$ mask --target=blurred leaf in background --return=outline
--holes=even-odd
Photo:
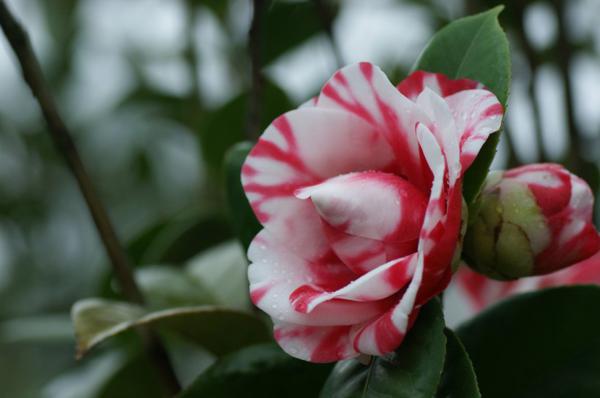
[[[134,0],[126,2],[115,0],[13,0],[7,2],[31,33],[32,42],[85,162],[137,269],[136,274],[154,312],[175,305],[220,305],[239,310],[250,310],[246,282],[244,248],[231,240],[235,234],[247,245],[258,227],[245,202],[234,202],[232,214],[227,211],[239,188],[239,167],[250,144],[235,145],[247,139],[248,98],[252,83],[247,38],[252,13],[250,1],[238,0]],[[156,396],[160,391],[139,349],[127,336],[119,336],[76,364],[74,338],[67,327],[71,304],[86,297],[120,300],[106,265],[107,261],[79,192],[49,140],[36,105],[16,69],[12,54],[5,45],[0,60],[0,251],[0,384],[4,395],[12,397],[87,397]],[[598,101],[600,31],[596,22],[600,7],[595,1],[509,2],[500,17],[510,39],[514,66],[510,110],[494,167],[543,160],[563,161],[589,181],[597,181],[600,128]],[[264,83],[260,128],[314,95],[336,68],[336,52],[343,62],[372,61],[398,80],[409,70],[434,31],[451,20],[491,8],[499,2],[490,0],[428,1],[277,1],[268,1],[263,14],[261,61]],[[213,391],[216,382],[231,380],[227,360],[217,360],[208,350],[169,334],[167,342],[179,375],[187,385],[214,362],[212,370],[192,384],[201,391]],[[240,371],[241,384],[262,376],[256,364],[283,363],[282,371],[304,372],[306,368],[271,348],[249,348],[240,355],[250,363]],[[305,376],[325,379],[325,367]],[[432,68],[434,59],[421,58]]]

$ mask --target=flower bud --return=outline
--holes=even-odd
[[[583,260],[600,250],[600,237],[592,223],[593,194],[585,182],[559,165],[553,164],[533,164],[505,171],[490,173],[483,188],[477,215],[470,223],[465,240],[464,256],[473,269],[492,278],[504,280],[550,273]]]

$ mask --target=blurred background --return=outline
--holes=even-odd
[[[339,66],[359,61],[375,62],[397,83],[405,76],[433,33],[450,20],[487,9],[500,2],[489,0],[270,1],[265,3],[257,39],[249,52],[248,38],[253,12],[251,0],[14,0],[6,2],[27,28],[46,75],[84,161],[136,268],[136,277],[154,307],[205,302],[195,284],[206,283],[209,294],[224,296],[235,305],[246,306],[243,249],[234,241],[225,204],[223,158],[227,148],[264,128],[275,117],[312,97]],[[3,397],[94,397],[153,396],[146,380],[137,352],[117,340],[76,363],[74,338],[69,313],[74,302],[85,297],[117,297],[104,250],[75,182],[50,140],[38,107],[20,76],[12,50],[0,34],[0,383]],[[600,144],[600,1],[592,0],[508,1],[500,19],[510,38],[513,61],[513,78],[506,127],[494,168],[538,161],[561,162],[586,179],[597,192]],[[178,342],[168,343],[184,383],[213,361],[210,354]],[[229,291],[218,291],[219,280],[233,276],[240,282]],[[174,270],[203,275],[191,281]],[[259,93],[250,89],[260,81]]]

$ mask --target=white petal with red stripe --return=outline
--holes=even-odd
[[[482,84],[472,80],[466,79],[451,79],[442,74],[427,72],[419,70],[412,73],[398,85],[398,89],[403,95],[412,100],[416,100],[420,93],[427,88],[433,91],[442,97],[446,97],[463,90],[478,89],[484,88]]]
[[[445,175],[446,175],[445,162],[441,149],[435,137],[424,125],[420,124],[417,129],[419,141],[425,157],[434,176],[432,188],[419,243],[417,258],[417,265],[412,279],[398,304],[376,320],[363,328],[356,336],[354,342],[355,349],[360,352],[375,355],[382,355],[396,348],[402,341],[407,331],[411,317],[415,310],[415,303],[417,295],[421,286],[423,273],[425,265],[424,261],[427,254],[433,247],[435,242],[430,241],[430,233],[436,224],[441,221],[444,215],[440,212],[439,204],[442,197]]]
[[[458,136],[460,143],[461,163],[464,171],[468,168],[489,136],[500,129],[503,115],[503,108],[494,94],[489,91],[480,89],[468,90],[458,92],[445,98],[445,100],[454,116]]]
[[[416,263],[416,252],[408,256],[388,262],[363,275],[342,288],[332,292],[326,292],[308,285],[304,285],[299,288],[290,295],[293,307],[298,311],[304,313],[310,313],[324,303],[328,303],[335,299],[341,299],[355,301],[376,301],[384,299],[396,293],[408,283],[413,274]]]
[[[242,183],[251,205],[260,222],[278,236],[293,236],[294,245],[298,248],[297,252],[307,258],[311,258],[321,255],[327,251],[327,244],[321,230],[319,219],[310,203],[297,199],[293,194],[296,189],[318,183],[327,178],[352,171],[384,168],[393,161],[393,156],[389,145],[369,124],[349,113],[312,107],[290,112],[278,118],[265,132],[248,156],[242,168]]]
[[[420,154],[419,147],[415,133],[415,125],[426,118],[415,104],[400,93],[389,81],[383,72],[377,67],[369,63],[361,63],[348,66],[336,72],[323,88],[317,103],[317,108],[331,108],[345,110],[375,126],[378,132],[384,136],[393,148],[396,158],[396,172],[407,177],[412,183],[422,188],[427,188],[430,182],[429,175],[423,172],[426,168]]]
[[[358,356],[360,354],[353,349],[352,340],[352,336],[357,328],[357,326],[307,326],[297,325],[279,322],[275,322],[274,331],[274,336],[279,345],[288,353],[294,357],[317,363],[328,362],[333,362]]]
[[[417,238],[424,214],[427,199],[423,193],[406,180],[392,174],[372,171],[347,174],[332,178],[320,184],[303,188],[296,191],[296,196],[302,199],[311,199],[321,217],[330,225],[352,235],[379,240],[403,242]]]
[[[451,109],[445,100],[431,89],[425,88],[422,93],[418,96],[416,102],[428,117],[429,121],[426,125],[436,138],[445,156],[449,174],[449,183],[452,184],[460,177],[461,173],[459,138],[457,132],[457,127],[455,123]]]
[[[385,300],[379,301],[361,302],[342,300],[333,300],[323,304],[309,314],[300,313],[294,309],[290,300],[290,294],[300,287],[309,284],[325,290],[337,290],[351,283],[355,276],[347,267],[334,257],[312,262],[305,260],[286,248],[283,243],[267,230],[263,229],[252,242],[248,252],[248,256],[251,262],[248,272],[251,298],[255,305],[271,316],[274,320],[303,325],[319,326],[356,324],[372,318],[390,306]]]

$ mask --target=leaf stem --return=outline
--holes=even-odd
[[[63,157],[76,180],[95,224],[123,293],[130,301],[142,304],[145,300],[135,280],[126,254],[118,238],[106,211],[86,171],[70,133],[60,114],[52,96],[47,86],[39,63],[34,53],[28,36],[26,32],[7,7],[4,0],[0,0],[0,25],[18,60],[24,80],[29,86],[41,109],[51,137],[58,151]],[[166,351],[159,338],[151,330],[140,330],[144,343],[145,349],[159,372],[169,394],[176,394],[180,388]]]

